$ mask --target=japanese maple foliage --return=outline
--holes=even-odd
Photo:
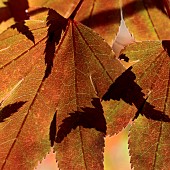
[[[135,43],[129,45],[116,57],[111,47],[119,27],[120,17],[120,2],[97,0],[74,0],[70,1],[56,0],[35,1],[29,0],[18,2],[10,0],[6,2],[0,1],[0,20],[2,33],[0,35],[0,139],[0,169],[4,170],[15,169],[34,169],[39,161],[43,159],[53,146],[56,156],[56,160],[60,169],[83,170],[104,170],[103,162],[104,142],[104,136],[117,134],[131,121],[133,122],[129,134],[129,149],[132,168],[137,169],[149,170],[170,169],[170,137],[169,133],[170,123],[170,36],[169,5],[168,0],[162,1],[159,6],[156,0],[142,1],[128,0],[122,1],[122,8],[126,23],[136,39]],[[159,19],[155,18],[159,15]]]

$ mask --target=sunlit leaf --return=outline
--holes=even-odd
[[[97,0],[98,1],[90,0],[84,0],[84,1],[81,7],[76,16],[76,20],[77,20],[90,27],[91,28],[92,28],[103,37],[110,46],[111,46],[113,42],[118,31],[118,30],[120,23],[120,8],[119,3],[118,1],[114,1],[108,0],[109,1]]]
[[[11,169],[14,165],[18,169],[33,169],[39,160],[41,160],[50,149],[51,145],[55,146],[57,160],[60,168],[87,169],[103,169],[103,156],[104,138],[106,131],[106,124],[99,98],[101,98],[108,88],[125,69],[116,58],[109,45],[96,33],[89,28],[73,20],[63,18],[53,10],[49,10],[47,22],[41,21],[27,21],[17,24],[0,35],[0,75],[1,79],[0,86],[1,112],[3,115],[12,107],[13,111],[2,118],[0,125],[0,139],[1,143],[0,152],[0,165],[1,169]]]
[[[134,169],[155,169],[153,170],[160,169],[169,169],[170,167],[170,157],[169,159],[170,148],[169,144],[170,138],[169,131],[170,127],[170,123],[169,122],[157,121],[149,119],[145,117],[139,116],[137,120],[135,120],[135,121],[131,128],[129,143],[130,152],[131,160],[132,167],[134,167]]]
[[[132,70],[136,75],[136,81],[138,85],[142,88],[142,92],[147,96],[145,100],[141,101],[141,105],[136,114],[135,119],[136,119],[131,129],[129,143],[132,167],[136,169],[162,169],[170,167],[169,160],[170,147],[168,143],[169,143],[170,137],[168,132],[170,127],[170,104],[169,106],[170,100],[170,50],[170,41],[147,41],[130,45],[124,52],[130,60],[134,60],[139,59],[139,61],[133,66]],[[145,162],[145,164],[142,163]]]
[[[111,85],[107,92],[103,97],[102,105],[104,111],[107,124],[107,134],[110,135],[114,135],[115,133],[119,133],[122,129],[123,128],[127,126],[130,121],[134,118],[137,111],[140,107],[141,103],[141,100],[145,100],[144,95],[141,90],[142,90],[139,85],[137,85],[135,81],[136,77],[134,73],[129,69],[128,69]]]
[[[170,51],[169,8],[169,0],[160,1],[156,0],[128,0],[122,1],[84,0],[39,0],[35,1],[29,0],[22,0],[17,2],[10,0],[0,0],[0,32],[4,31],[0,36],[0,154],[0,169],[33,169],[50,152],[51,146],[54,149],[59,168],[64,169],[84,170],[103,169],[104,136],[118,133],[130,122],[134,122],[131,128],[129,140],[129,144],[132,167],[136,169],[170,169],[169,156],[170,148],[168,144],[170,138],[168,134],[170,118]],[[111,47],[119,27],[121,10],[122,5],[126,24],[136,40],[154,40],[133,43],[115,57]],[[12,23],[16,23],[5,31]],[[164,41],[155,41],[160,39]]]
[[[129,30],[134,36],[136,40],[156,40],[160,39],[161,40],[166,39],[170,39],[170,20],[167,15],[162,12],[158,7],[159,5],[161,8],[161,2],[158,3],[154,0],[137,0],[139,1],[133,0],[124,0],[122,1],[123,7],[123,12],[125,21],[129,29]]]
[[[120,9],[119,2],[107,1],[108,2],[101,0],[96,1],[90,0],[84,0],[84,1],[78,13],[75,18],[75,19],[92,28],[104,38],[111,46],[113,42],[118,31],[118,30],[120,23]],[[71,12],[72,12],[79,1],[77,0],[70,1],[56,0],[41,1],[37,1],[29,0],[30,7],[38,6],[43,7],[49,7],[56,10],[58,12],[63,16],[66,18],[70,16]],[[30,14],[34,13],[31,10],[29,14]]]
[[[169,77],[170,66],[169,49],[169,41],[163,41],[162,43],[158,41],[148,41],[129,45],[120,57],[123,58],[129,62],[134,61],[138,61],[118,78],[110,87],[107,93],[103,97],[103,105],[106,117],[107,126],[107,130],[108,134],[118,133],[121,129],[127,125],[130,120],[138,117],[139,113],[141,113],[147,117],[154,120],[158,120],[169,121],[169,118],[165,115],[169,115],[169,108],[164,107],[168,107],[169,93]]]

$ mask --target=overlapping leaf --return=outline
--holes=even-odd
[[[88,169],[103,168],[103,156],[104,136],[106,132],[106,124],[99,98],[103,96],[107,89],[125,69],[115,57],[110,47],[95,33],[90,29],[75,21],[67,20],[52,10],[49,10],[49,14],[47,20],[47,24],[43,21],[29,21],[17,24],[3,33],[0,38],[0,77],[1,75],[0,90],[1,108],[0,139],[1,143],[0,152],[1,157],[0,162],[1,169],[11,169],[14,164],[16,169],[33,169],[38,161],[41,160],[50,149],[50,143],[55,145],[60,168]]]
[[[141,101],[141,105],[135,117],[137,118],[132,126],[130,134],[129,144],[131,159],[132,166],[136,169],[170,169],[169,158],[170,148],[169,143],[170,137],[169,133],[170,123],[170,89],[169,91],[170,85],[170,41],[148,41],[144,42],[133,44],[126,48],[124,52],[130,60],[135,60],[139,59],[139,62],[134,65],[132,69],[136,76],[136,81],[138,85],[142,88],[142,92],[147,96],[145,100]],[[140,114],[144,116],[144,117],[138,115]],[[128,110],[126,113],[129,114]],[[145,162],[145,164],[142,163]]]
[[[143,88],[141,84],[135,83],[138,76],[130,67],[123,75],[116,80],[116,83],[113,84],[103,98],[105,101],[102,102],[103,104],[108,129],[107,130],[108,134],[112,135],[118,132],[129,123],[129,121],[135,117],[135,113],[141,108],[142,104],[148,96],[147,91],[142,92]],[[154,28],[152,24],[152,18],[148,16],[147,11],[158,10],[160,12],[154,5],[152,7],[150,6],[146,9],[142,1],[131,1],[123,1],[123,12],[125,19],[126,23],[136,39],[144,40],[149,39],[154,40],[158,39],[159,34],[164,39],[166,34],[167,39],[169,35],[169,29],[165,28],[165,34],[162,35],[160,30],[158,33],[158,28]],[[163,18],[164,22],[155,19],[153,22],[160,23],[160,28],[165,23],[170,24],[169,19],[164,14],[159,14],[161,19]],[[129,62],[134,64],[140,60],[140,57],[133,60],[128,61],[128,57],[122,54],[119,58],[122,60],[127,61],[127,66]],[[149,47],[153,48],[150,43],[148,42]],[[141,49],[141,51],[141,55],[146,55],[144,52],[143,54]],[[139,52],[141,48],[139,46]],[[149,101],[148,103],[149,107],[150,107]]]
[[[160,39],[161,40],[170,39],[170,33],[169,29],[170,25],[170,21],[167,15],[163,13],[160,9],[161,7],[163,2],[152,0],[137,0],[139,1],[133,0],[124,0],[123,2],[122,0],[123,6],[123,12],[125,21],[131,33],[135,36],[136,40],[156,40]]]
[[[90,0],[84,0],[84,1],[77,15],[76,16],[76,20],[77,20],[88,26],[93,29],[103,37],[110,46],[111,46],[117,34],[120,23],[120,10],[119,1],[114,1],[108,0],[110,1],[96,0],[98,1]]]
[[[170,101],[170,90],[169,92],[170,84],[170,41],[147,41],[129,45],[120,57],[128,62],[139,60],[118,78],[112,85],[108,91],[103,97],[103,104],[106,117],[107,129],[108,134],[118,133],[121,129],[127,125],[130,119],[136,119],[131,129],[130,138],[129,143],[132,167],[136,169],[164,169],[166,166],[169,170],[169,155],[170,149],[169,144],[170,136],[168,135],[170,118],[170,109],[169,105]],[[145,117],[139,116],[140,114]],[[143,162],[147,162],[144,165]]]
[[[96,1],[92,0],[84,0],[84,1],[78,13],[75,18],[78,21],[92,28],[104,38],[109,44],[110,45],[112,45],[114,39],[118,31],[119,26],[120,22],[120,11],[119,2],[107,1],[108,2],[101,0]],[[68,17],[69,17],[71,13],[79,1],[78,0],[68,1],[49,0],[47,1],[37,1],[29,0],[30,7],[38,6],[43,7],[48,7],[54,9],[58,12],[63,16],[67,18]],[[30,14],[32,13],[30,10]]]
[[[15,163],[17,169],[33,169],[39,160],[43,158],[53,145],[56,152],[56,156],[60,169],[103,169],[103,155],[104,139],[107,123],[107,133],[111,135],[118,132],[127,125],[130,119],[136,119],[131,131],[129,140],[132,166],[136,169],[161,169],[169,166],[169,136],[167,132],[169,128],[169,95],[169,80],[170,74],[169,41],[157,42],[147,42],[137,43],[129,46],[119,58],[128,62],[137,61],[134,66],[129,68],[122,74],[125,69],[114,56],[109,46],[95,33],[90,29],[75,21],[63,18],[52,10],[48,12],[47,24],[44,20],[44,14],[34,17],[43,21],[25,21],[16,24],[2,34],[0,38],[0,74],[1,78],[0,87],[0,99],[1,103],[0,120],[0,146],[0,169],[11,169]],[[157,1],[123,1],[123,9],[127,25],[138,40],[153,39],[169,39],[169,19],[160,10],[166,13],[163,8],[158,8]],[[118,2],[90,1],[84,0],[76,19],[93,28],[111,45],[118,28],[120,14]],[[57,10],[62,16],[69,17],[79,0],[66,2],[54,0],[42,1],[30,1],[29,6],[50,7]],[[6,11],[4,21],[12,16],[13,10],[19,12],[18,16],[26,10],[25,5],[21,11],[11,7],[13,2],[9,0],[2,12]],[[29,14],[36,14],[43,10],[35,8],[29,10]],[[103,99],[103,105],[105,113],[105,119],[99,97]],[[161,18],[161,23],[155,16]],[[148,163],[143,166],[144,161]],[[165,27],[162,23],[166,23]]]
[[[116,82],[111,85],[108,91],[103,97],[102,105],[104,111],[107,124],[107,134],[110,135],[114,135],[115,133],[119,133],[123,128],[127,126],[130,121],[134,118],[137,111],[140,107],[141,103],[142,100],[146,100],[144,95],[141,91],[142,89],[135,82],[136,77],[134,73],[129,69],[120,76],[116,81]]]
[[[72,13],[79,1],[79,0],[66,1],[66,0],[42,0],[38,1],[26,0],[20,0],[16,2],[12,0],[8,0],[6,1],[0,0],[0,33],[7,29],[10,26],[16,22],[19,22],[28,19],[37,19],[44,20],[46,15],[47,14],[43,12],[48,10],[43,7],[49,7],[56,10],[56,11],[64,17],[69,17],[71,13]]]

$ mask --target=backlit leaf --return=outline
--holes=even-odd
[[[141,105],[135,117],[135,121],[131,129],[129,143],[132,167],[136,169],[170,169],[169,159],[170,149],[169,143],[170,137],[169,133],[170,125],[170,89],[169,91],[170,85],[170,41],[147,41],[145,42],[140,42],[135,44],[129,45],[123,53],[131,60],[135,60],[139,59],[139,61],[133,66],[132,70],[136,76],[136,81],[138,85],[142,88],[142,92],[147,96],[145,100],[141,101]],[[145,164],[142,163],[145,162]]]
[[[137,169],[146,169],[150,170],[151,169],[155,170],[160,169],[169,169],[170,167],[170,157],[169,159],[170,148],[169,144],[170,138],[169,131],[170,127],[170,123],[169,122],[157,121],[149,119],[145,117],[139,116],[137,120],[135,120],[135,121],[131,128],[129,143],[130,152],[131,160],[132,167],[134,167],[134,170]]]
[[[161,7],[162,2],[158,2],[155,0],[124,0],[122,1],[123,5],[123,12],[125,21],[129,30],[134,36],[136,40],[156,40],[160,39],[161,40],[170,39],[170,20],[167,15],[162,12],[157,6]]]
[[[40,49],[43,49],[45,45],[45,40],[42,38],[46,36],[46,24],[41,22],[36,22],[31,21],[26,25],[32,28],[32,32],[34,33],[35,45],[25,36],[12,29],[8,30],[1,35],[0,48],[1,69],[0,70],[1,81],[0,86],[0,98],[2,102],[1,106],[2,110],[0,112],[10,116],[0,124],[0,145],[1,143],[0,152],[0,165],[1,169],[11,169],[15,165],[15,169],[33,169],[39,160],[41,160],[50,149],[49,130],[51,120],[55,111],[55,107],[51,105],[52,101],[47,101],[48,97],[45,97],[47,93],[41,89],[43,89],[42,81],[45,67],[44,60],[44,52]],[[21,103],[26,102],[18,109],[14,109],[13,106],[16,103]],[[11,105],[13,109],[11,116],[9,115],[8,109]],[[48,88],[52,88],[49,85]],[[49,103],[50,107],[47,107]]]
[[[120,23],[120,11],[119,2],[114,2],[110,0],[106,2],[107,1],[99,0],[96,1],[92,0],[84,0],[84,1],[75,18],[75,20],[79,21],[84,24],[92,28],[104,38],[109,44],[111,46],[113,42],[118,31],[118,30]],[[66,1],[64,0],[52,0],[44,1],[40,0],[36,1],[32,0],[29,0],[30,7],[38,6],[43,7],[48,7],[54,9],[66,18],[70,16],[71,12],[72,12],[79,1],[79,0]],[[29,14],[33,13],[31,12],[31,10]]]
[[[53,10],[49,10],[47,19],[47,23],[43,21],[27,21],[17,24],[0,35],[0,97],[1,103],[0,144],[0,165],[1,169],[10,169],[15,165],[16,169],[33,169],[36,165],[50,150],[51,145],[55,146],[57,160],[61,169],[66,169],[70,168],[77,169],[103,169],[103,156],[104,138],[106,131],[106,124],[99,98],[101,98],[108,88],[125,69],[116,58],[109,45],[96,33],[89,28],[73,20],[63,18]],[[9,108],[13,109],[9,113]]]
[[[107,134],[109,135],[113,135],[116,133],[120,132],[123,128],[127,126],[130,121],[134,118],[137,111],[140,107],[141,105],[141,101],[145,101],[145,97],[140,86],[135,82],[136,77],[134,73],[133,72],[132,73],[131,68],[127,70],[119,77],[117,79],[110,87],[107,92],[103,97],[102,105],[104,111],[107,124]]]
[[[158,41],[148,41],[144,42],[138,43],[131,45],[130,44],[119,58],[123,58],[129,62],[136,61],[136,63],[120,76],[110,87],[107,93],[103,97],[103,106],[106,117],[107,126],[107,130],[108,134],[118,133],[121,129],[127,125],[130,120],[136,118],[143,108],[142,114],[151,119],[158,120],[168,121],[170,119],[165,115],[169,115],[169,108],[165,109],[166,105],[168,105],[169,95],[169,91],[166,90],[169,89],[169,69],[170,65],[169,50],[169,41],[163,41],[162,44]]]
[[[110,46],[112,45],[118,31],[120,23],[120,10],[119,1],[115,1],[109,0],[105,1],[101,0],[84,0],[84,1],[81,7],[76,16],[76,20],[77,20],[90,27],[91,28],[92,28],[103,37]]]

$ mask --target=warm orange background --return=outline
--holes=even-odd
[[[123,130],[117,135],[111,137],[107,137],[105,141],[105,147],[104,158],[104,162],[105,170],[131,170],[130,160],[128,148],[128,133],[129,127],[127,127],[127,128]]]

